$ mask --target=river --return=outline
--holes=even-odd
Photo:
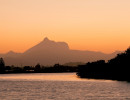
[[[130,83],[126,82],[113,81],[109,80],[100,80],[82,79],[78,78],[75,73],[35,73],[31,74],[0,74],[0,100],[130,100]]]

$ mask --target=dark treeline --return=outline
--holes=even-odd
[[[130,81],[130,48],[129,48],[123,53],[117,54],[117,56],[115,58],[111,59],[107,62],[104,61],[106,60],[100,60],[93,62],[90,63],[89,61],[86,65],[80,65],[78,66],[78,70],[77,75],[82,78],[86,78],[99,79],[108,79],[113,80],[126,81]]]
[[[56,64],[53,66],[48,67],[42,66],[39,64],[37,64],[37,65],[33,67],[34,66],[26,66],[22,67],[10,66],[5,66],[5,64],[3,58],[0,58],[0,72],[1,74],[12,73],[52,73],[67,72],[77,72],[77,67],[65,66],[58,64]]]

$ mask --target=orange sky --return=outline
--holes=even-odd
[[[71,49],[101,51],[106,53],[110,53],[116,50],[124,50],[130,46],[130,0],[0,0],[0,53],[4,53],[12,50],[16,52],[23,52],[29,48],[42,41],[45,36],[52,40],[59,41],[64,41],[68,43]]]

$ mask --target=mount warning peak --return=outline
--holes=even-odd
[[[45,37],[43,41],[49,41],[48,37]]]
[[[36,54],[44,54],[46,51],[47,53],[56,52],[54,53],[61,51],[69,50],[69,47],[67,43],[63,42],[57,42],[50,40],[46,37],[47,38],[43,38],[45,39],[39,43],[26,51],[25,53],[24,51],[24,54],[29,53],[33,54],[31,53]]]
[[[3,57],[6,63],[6,65],[18,65],[16,66],[25,65],[33,66],[36,65],[38,63],[40,63],[42,65],[53,65],[57,63],[62,64],[68,63],[71,62],[85,62],[85,63],[98,60],[105,59],[103,60],[108,60],[116,56],[116,53],[109,54],[105,54],[101,52],[87,51],[75,50],[71,50],[66,42],[56,42],[45,37],[41,42],[27,50],[23,53],[17,53],[16,55],[14,52],[12,56],[12,52],[9,56],[6,54],[0,54],[0,57]]]

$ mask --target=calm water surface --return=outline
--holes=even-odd
[[[0,74],[0,100],[130,100],[130,83],[124,82],[113,81],[107,80],[93,80],[83,79],[77,78],[75,73],[45,73],[41,74]]]

